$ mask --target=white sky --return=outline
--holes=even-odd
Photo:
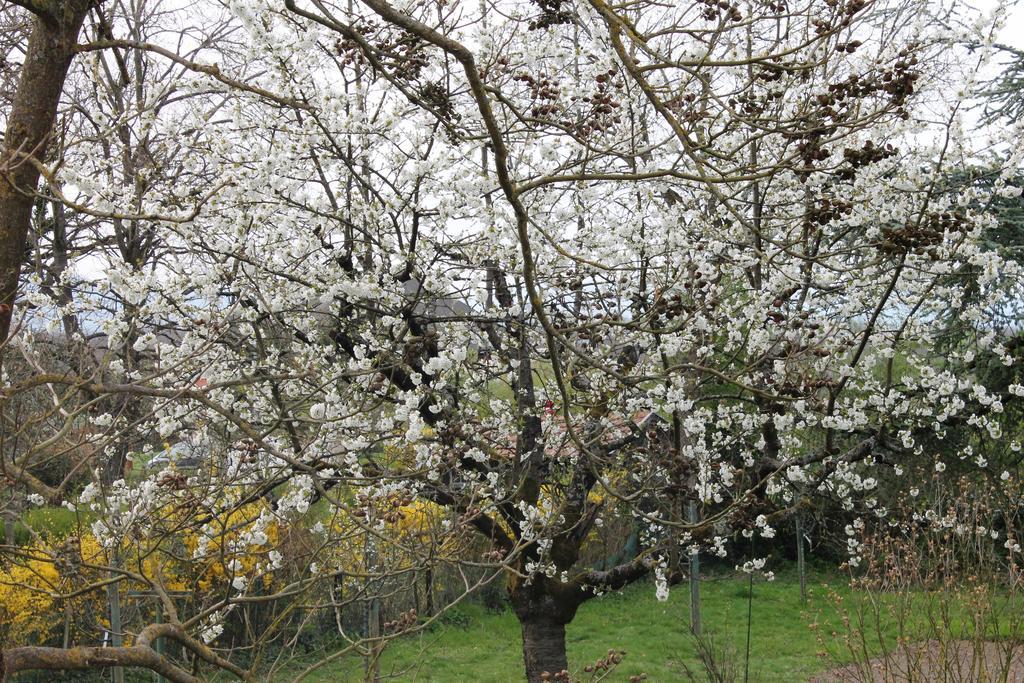
[[[1011,7],[1006,25],[1000,33],[998,37],[998,41],[1014,47],[1024,49],[1024,2],[1018,2]],[[980,7],[991,7],[996,4],[990,0],[986,0],[981,3]]]
[[[1024,0],[1011,0],[1003,3],[1008,5],[1007,19],[1003,28],[997,35],[997,42],[1017,48],[1024,49]],[[987,13],[992,11],[1000,4],[999,0],[967,0],[967,4]],[[925,3],[930,0],[920,0]]]

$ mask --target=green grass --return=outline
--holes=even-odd
[[[896,596],[851,591],[844,577],[819,572],[808,577],[809,599],[807,606],[800,603],[798,583],[792,571],[782,571],[778,580],[770,583],[755,578],[752,601],[748,602],[748,580],[742,576],[711,576],[701,583],[703,627],[713,638],[716,650],[738,676],[726,680],[743,681],[749,606],[750,610],[750,681],[758,683],[797,683],[853,657],[840,640],[847,632],[834,601],[839,598],[848,614],[879,599],[878,618],[867,618],[866,658],[879,653],[878,633],[890,647],[898,631],[891,609],[899,603]],[[623,662],[603,681],[626,682],[632,676],[645,672],[648,681],[672,683],[688,681],[687,667],[703,682],[703,669],[696,655],[694,638],[690,634],[689,592],[686,584],[675,587],[666,603],[656,601],[652,584],[644,583],[598,598],[584,604],[566,631],[570,669],[577,673],[612,649],[627,651]],[[519,625],[512,611],[490,612],[473,602],[450,609],[436,625],[421,634],[395,639],[383,653],[380,670],[382,680],[407,682],[472,683],[519,683],[524,679]],[[357,683],[364,680],[362,659],[351,654],[329,663],[304,679],[313,683]],[[279,683],[292,680],[316,659],[293,661],[275,675],[265,674],[257,680]],[[915,591],[909,620],[921,622],[927,616],[921,609],[928,600],[943,597]],[[141,683],[152,679],[150,672],[131,670],[126,680]],[[225,683],[236,679],[225,673],[208,671],[205,680]],[[832,657],[820,657],[819,633],[824,636]],[[1005,609],[1020,611],[1019,599],[1004,604]],[[97,682],[108,679],[97,674],[81,679]],[[959,599],[952,600],[953,612],[961,612]],[[53,679],[27,677],[19,680],[43,681]],[[853,629],[860,624],[853,615]]]
[[[809,598],[806,606],[800,602],[798,581],[793,573],[786,570],[771,584],[755,578],[751,603],[749,681],[761,683],[797,683],[842,663],[878,656],[883,648],[892,649],[899,633],[898,614],[903,610],[905,632],[912,639],[939,637],[955,638],[971,637],[966,608],[959,597],[914,592],[901,599],[895,594],[853,592],[843,576],[817,573],[808,578]],[[627,651],[623,661],[605,681],[628,681],[631,676],[645,672],[651,682],[688,681],[687,668],[701,681],[706,680],[689,629],[689,590],[686,584],[674,588],[667,603],[658,603],[648,582],[585,603],[566,630],[570,669],[577,673],[612,649]],[[423,682],[519,683],[523,678],[520,627],[512,611],[491,613],[473,604],[458,607],[446,615],[446,622],[421,634],[393,641],[382,655],[380,672],[384,681]],[[746,577],[722,576],[701,582],[703,627],[721,658],[739,675],[729,680],[743,680],[747,635],[748,585]],[[317,670],[305,679],[314,683],[362,682],[363,660],[350,656]],[[937,632],[929,631],[928,622],[942,601],[950,606],[951,623]],[[290,681],[305,667],[296,665],[266,680]],[[1001,605],[1005,615],[1022,608],[1017,597]],[[864,638],[843,642],[852,631],[864,630]],[[1001,627],[987,638],[1007,637]],[[843,614],[850,616],[851,626],[843,625]]]
[[[567,645],[571,669],[577,671],[606,654],[609,649],[626,650],[627,654],[608,681],[627,681],[631,675],[646,673],[650,681],[686,681],[684,663],[696,673],[703,674],[689,630],[689,592],[686,585],[675,587],[666,603],[656,601],[652,585],[642,584],[585,603],[567,629]],[[523,681],[520,627],[512,611],[494,614],[474,605],[460,606],[446,622],[424,633],[392,642],[382,656],[381,673],[387,680],[498,683]],[[810,625],[819,611],[829,610],[820,574],[811,580],[811,598],[807,607],[801,606],[797,582],[788,576],[771,583],[755,579],[752,606],[750,657],[750,681],[803,681],[830,665],[816,655],[820,649]],[[724,577],[701,582],[703,627],[742,677],[747,627],[747,579]],[[310,675],[306,680],[316,683],[362,681],[362,659],[349,658],[330,664]],[[276,681],[290,681],[303,667],[294,667],[272,678]],[[828,583],[838,592],[848,594],[842,579],[834,578]]]
[[[21,520],[14,524],[14,539],[16,545],[24,545],[30,543],[31,539],[28,528],[32,529],[41,535],[53,539],[58,539],[78,531],[79,523],[86,528],[96,516],[92,513],[85,511],[74,512],[62,507],[46,506],[26,509],[21,515]],[[0,520],[0,543],[5,536],[5,529],[4,522]]]

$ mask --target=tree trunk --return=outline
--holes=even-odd
[[[572,621],[580,603],[580,593],[569,585],[541,576],[529,584],[519,583],[510,586],[509,597],[522,629],[524,662],[526,670],[526,678],[529,683],[538,683],[543,680],[541,676],[546,672],[550,675],[550,680],[556,680],[553,676],[568,669],[565,639],[565,626]]]
[[[523,650],[527,682],[534,683],[542,682],[542,673],[550,673],[553,680],[554,675],[568,669],[565,639],[565,624],[551,619],[538,618],[530,621],[521,621],[523,641]]]
[[[37,1],[20,3],[37,14],[28,44],[0,155],[0,277],[0,346],[6,341],[10,328],[21,268],[24,260],[33,207],[40,171],[31,161],[44,159],[79,32],[90,5],[89,0],[64,0],[60,2]]]

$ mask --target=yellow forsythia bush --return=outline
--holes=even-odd
[[[257,580],[265,587],[269,586],[271,575],[266,568],[274,562],[268,560],[268,551],[278,547],[281,536],[280,523],[276,520],[260,525],[266,503],[252,503],[236,509],[225,515],[212,519],[201,529],[190,529],[183,534],[182,542],[186,551],[187,562],[176,562],[176,576],[170,577],[169,588],[181,590],[191,581],[202,591],[211,590],[226,582],[244,579],[246,586]]]
[[[33,559],[42,553],[38,547],[25,548],[26,557],[14,559],[0,567],[0,643],[13,644],[35,644],[45,642],[50,631],[56,623],[51,612],[54,600],[49,593],[58,590],[60,578],[54,564],[48,560]]]
[[[142,532],[126,531],[104,535],[104,546],[93,533],[52,535],[0,553],[0,646],[42,644],[98,645],[109,627],[107,583],[111,576],[111,565],[140,576],[140,580],[128,578],[118,583],[124,620],[139,619],[138,604],[148,619],[152,604],[142,603],[131,592],[147,592],[156,584],[171,592],[193,596],[200,601],[211,592],[222,593],[224,589],[259,593],[273,588],[291,570],[288,526],[262,501],[230,508],[225,512],[172,504],[146,520],[150,525]],[[126,621],[123,626],[130,631],[139,624]]]
[[[100,591],[88,591],[65,601],[60,595],[69,594],[100,578],[97,571],[83,567],[83,564],[104,564],[102,549],[94,537],[88,535],[81,538],[71,537],[51,545],[34,544],[22,547],[16,552],[6,554],[0,564],[0,645],[42,644],[55,637],[66,627],[71,629],[77,621],[71,615],[91,614],[97,616],[99,622],[103,622],[103,606]],[[66,610],[69,618],[65,619]]]

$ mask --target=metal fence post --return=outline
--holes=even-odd
[[[800,594],[802,604],[806,605],[807,601],[805,561],[804,542],[804,535],[802,521],[802,516],[799,512],[795,517],[797,544],[797,556]]]
[[[107,585],[107,593],[109,606],[110,620],[110,642],[112,647],[121,647],[123,643],[123,630],[121,618],[119,587],[119,582],[114,581]],[[124,671],[122,667],[113,667],[111,670],[113,683],[124,683]]]
[[[699,576],[699,552],[694,548],[690,553],[689,561],[690,567],[690,620],[692,633],[699,636],[701,632],[701,612]],[[690,500],[688,510],[689,521],[691,525],[697,525],[698,517],[696,501]]]

